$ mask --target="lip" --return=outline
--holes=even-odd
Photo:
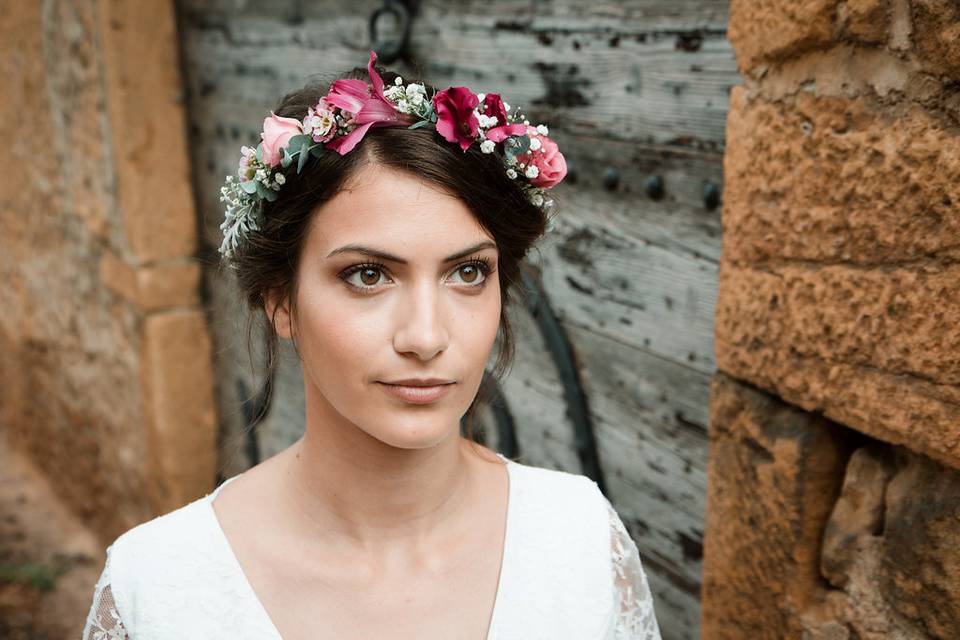
[[[432,380],[418,380],[416,385],[410,384],[399,384],[378,382],[387,393],[406,402],[413,404],[427,404],[435,402],[447,394],[453,385],[450,381],[440,384],[436,384],[424,385],[423,382],[429,382]]]
[[[435,386],[453,383],[453,380],[440,378],[411,378],[407,379],[402,379],[386,382],[388,381],[378,381],[386,384],[414,387],[422,387]]]

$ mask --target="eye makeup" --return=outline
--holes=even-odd
[[[377,261],[369,261],[352,265],[336,275],[345,282],[349,288],[363,295],[368,295],[376,292],[382,288],[376,285],[362,286],[349,281],[353,275],[366,269],[378,271],[384,274],[389,274],[389,268],[384,264]],[[477,269],[484,277],[478,283],[466,283],[467,288],[482,289],[487,281],[488,277],[494,270],[490,260],[483,256],[477,256],[455,266],[451,273],[455,273],[466,267],[471,266]]]

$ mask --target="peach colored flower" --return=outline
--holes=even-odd
[[[261,134],[262,146],[261,158],[263,163],[271,167],[280,164],[282,157],[282,149],[286,147],[291,137],[302,134],[302,126],[299,120],[291,118],[276,116],[272,110],[271,115],[264,119],[263,130]]]
[[[567,167],[564,156],[560,152],[556,143],[546,136],[539,133],[535,127],[527,126],[527,133],[531,140],[539,140],[540,147],[518,156],[516,161],[537,167],[538,175],[530,179],[530,183],[536,186],[547,188],[551,187],[560,182],[565,176],[567,172]]]

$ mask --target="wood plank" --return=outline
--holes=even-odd
[[[515,0],[459,0],[454,2],[446,0],[419,1],[420,9],[415,19],[437,15],[459,15],[492,23],[491,28],[596,30],[632,28],[637,32],[668,31],[725,31],[730,3],[725,0],[621,0],[584,3],[573,0],[554,0],[550,2],[519,2]],[[307,3],[302,0],[273,0],[269,3],[249,3],[238,9],[236,0],[178,0],[177,7],[188,23],[224,21],[241,17],[292,23],[331,19],[345,14],[364,20],[375,10],[383,5],[382,0],[353,0],[346,2]]]
[[[730,87],[739,82],[733,52],[722,33],[705,34],[694,49],[679,47],[675,35],[665,34],[621,39],[611,47],[611,33],[556,34],[546,46],[537,34],[515,29],[493,31],[486,25],[471,27],[461,16],[423,15],[415,22],[411,37],[412,65],[390,65],[402,73],[423,78],[439,87],[466,84],[477,91],[496,91],[538,121],[551,122],[558,130],[591,132],[614,139],[721,150]],[[225,19],[222,25],[189,28],[182,37],[189,59],[204,59],[200,90],[216,87],[221,99],[242,104],[272,98],[301,85],[313,74],[330,74],[365,64],[367,45],[350,47],[344,42],[367,42],[365,21],[356,15],[336,15],[330,19],[293,25],[240,16]]]
[[[719,239],[696,235],[700,228],[691,223],[696,214],[678,207],[676,217],[660,216],[645,224],[643,215],[629,210],[623,200],[603,199],[591,192],[567,193],[567,216],[558,216],[555,231],[542,244],[544,282],[558,314],[569,323],[590,328],[628,346],[634,346],[709,375],[716,369],[713,345],[713,321],[718,281],[718,263],[707,255],[717,255]]]

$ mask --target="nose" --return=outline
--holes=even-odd
[[[412,354],[424,361],[429,361],[447,348],[450,339],[448,327],[449,320],[440,284],[426,280],[422,280],[410,287],[402,298],[397,312],[393,343],[395,350],[402,354]]]

